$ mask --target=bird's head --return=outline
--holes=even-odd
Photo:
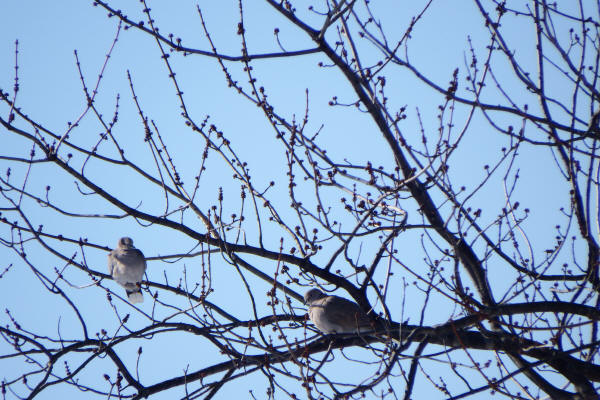
[[[306,292],[304,296],[304,304],[309,305],[314,301],[315,301],[321,298],[326,297],[326,295],[321,291],[319,289],[313,288]]]
[[[118,247],[121,248],[129,248],[133,247],[133,240],[129,237],[123,237],[119,239],[118,243]]]

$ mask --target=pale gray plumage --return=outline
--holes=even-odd
[[[333,295],[327,295],[318,289],[310,289],[304,296],[305,304],[309,305],[308,311],[310,319],[317,328],[322,332],[327,334],[334,333],[355,333],[369,331],[373,331],[373,324],[370,319],[360,308],[356,303],[341,297]]]
[[[146,269],[146,262],[143,253],[138,249],[133,246],[133,240],[128,237],[123,237],[118,241],[117,248],[108,253],[108,265],[109,273],[117,283],[125,288],[128,298],[131,303],[139,303],[143,302],[143,296],[141,290],[141,282]]]

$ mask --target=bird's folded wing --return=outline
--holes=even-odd
[[[351,330],[370,325],[370,320],[355,303],[343,298],[335,296],[330,296],[325,298],[322,305],[329,321],[334,324],[342,326],[346,329]]]
[[[115,269],[117,260],[116,259],[114,256],[113,251],[111,251],[108,255],[108,269],[109,275],[113,276],[114,271]]]
[[[124,282],[140,282],[146,269],[146,262],[142,253],[136,249],[129,249],[124,251],[120,250],[113,251],[109,256],[109,269],[114,272],[113,276],[117,275]]]

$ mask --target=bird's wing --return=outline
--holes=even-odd
[[[122,284],[135,283],[139,283],[142,279],[147,266],[143,254],[138,249],[119,249],[119,251],[112,251],[113,278]]]
[[[334,324],[344,327],[344,330],[352,331],[362,327],[370,325],[370,321],[368,317],[360,308],[356,303],[341,297],[335,296],[329,296],[325,298],[324,297],[322,305],[324,307],[324,311],[329,321]]]
[[[123,256],[122,261],[126,265],[125,274],[128,281],[137,283],[141,281],[143,277],[144,273],[146,269],[146,264],[145,259],[141,251],[137,249],[128,249]]]
[[[109,253],[107,257],[108,259],[108,269],[109,275],[113,276],[113,275],[116,265],[117,260],[116,259],[113,253],[116,251],[114,250],[110,252]]]
[[[147,268],[147,265],[144,254],[138,249],[133,249],[137,259],[138,259],[142,269],[142,277],[145,272]]]

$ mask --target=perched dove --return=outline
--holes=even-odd
[[[146,269],[146,262],[143,253],[133,246],[133,240],[128,237],[123,237],[118,241],[117,248],[108,253],[108,268],[110,274],[116,282],[125,288],[128,298],[131,303],[139,303],[143,302],[143,297],[140,284]]]
[[[326,334],[335,333],[354,333],[368,331],[372,331],[374,327],[370,319],[360,308],[356,303],[341,297],[333,295],[327,295],[318,289],[310,289],[304,296],[305,304],[309,305],[308,311],[310,319],[317,328],[322,332]]]

